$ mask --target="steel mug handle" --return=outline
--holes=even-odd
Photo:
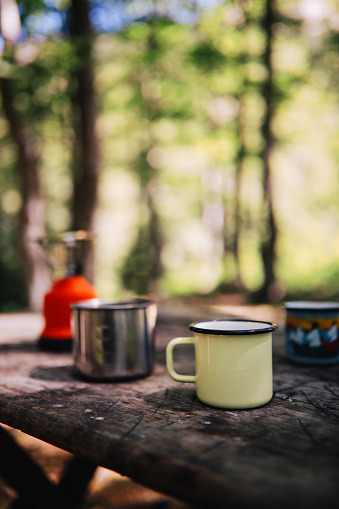
[[[196,383],[196,375],[185,375],[177,373],[174,369],[173,364],[173,351],[176,346],[181,344],[194,344],[197,338],[194,337],[180,337],[171,340],[168,344],[166,350],[166,364],[169,375],[175,380],[181,382]]]

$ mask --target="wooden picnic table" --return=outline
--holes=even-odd
[[[282,321],[273,337],[274,395],[272,401],[263,407],[249,410],[226,410],[209,407],[197,399],[194,385],[175,382],[168,376],[165,364],[165,350],[167,342],[174,337],[191,335],[187,327],[192,320],[211,318],[211,313],[204,310],[175,314],[160,307],[156,341],[157,345],[156,366],[152,375],[143,379],[118,383],[95,383],[77,379],[73,374],[71,354],[39,352],[32,328],[32,318],[29,314],[0,316],[0,422],[74,454],[74,473],[66,473],[63,481],[51,491],[40,474],[34,477],[32,468],[22,472],[21,478],[29,478],[25,485],[15,487],[32,507],[54,507],[53,503],[45,504],[48,497],[55,501],[55,507],[60,507],[58,496],[65,497],[62,508],[73,507],[80,499],[85,486],[97,465],[113,470],[155,490],[189,503],[193,506],[206,508],[287,509],[337,508],[339,497],[339,366],[301,366],[288,363],[284,353],[284,327]],[[11,482],[10,471],[19,472],[18,461],[23,469],[26,459],[20,459],[21,450],[15,452],[15,444],[7,440],[7,431],[2,426],[0,436],[0,474]],[[190,374],[194,369],[194,353],[191,347],[177,349],[176,366],[178,371]],[[252,318],[249,308],[232,308],[232,313],[218,310],[219,318],[235,314]],[[264,310],[255,317],[260,320],[271,319]],[[77,499],[74,480],[82,480]],[[42,485],[46,484],[46,492],[34,485],[36,481]],[[14,333],[20,323],[20,333]]]

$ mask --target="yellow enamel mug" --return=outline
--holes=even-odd
[[[273,393],[272,356],[272,332],[277,329],[277,325],[267,321],[233,320],[219,320],[204,322],[197,322],[190,325],[189,329],[194,332],[194,337],[173,338],[168,344],[166,351],[166,362],[169,375],[176,381],[196,383],[197,395],[200,401],[209,405],[221,408],[238,409],[248,409],[264,405],[271,400]],[[193,344],[195,348],[195,375],[183,375],[176,372],[173,366],[173,352],[175,347],[184,344]]]

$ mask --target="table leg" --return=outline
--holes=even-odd
[[[46,476],[40,466],[36,464],[26,452],[21,448],[4,428],[0,425],[0,448],[1,452],[0,461],[0,474],[7,483],[10,486],[18,493],[20,498],[15,501],[12,505],[12,509],[53,509],[74,509],[80,502],[90,479],[94,473],[96,465],[90,461],[75,457],[71,461],[58,485],[51,483]]]
[[[70,461],[66,468],[64,473],[58,485],[60,489],[72,502],[77,507],[80,503],[86,490],[88,484],[95,472],[97,465],[89,460],[75,456]]]

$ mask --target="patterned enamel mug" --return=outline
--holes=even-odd
[[[289,359],[295,362],[307,364],[331,364],[339,362],[339,303],[334,302],[316,301],[295,301],[285,303],[286,315],[285,337],[286,341],[286,354]]]

